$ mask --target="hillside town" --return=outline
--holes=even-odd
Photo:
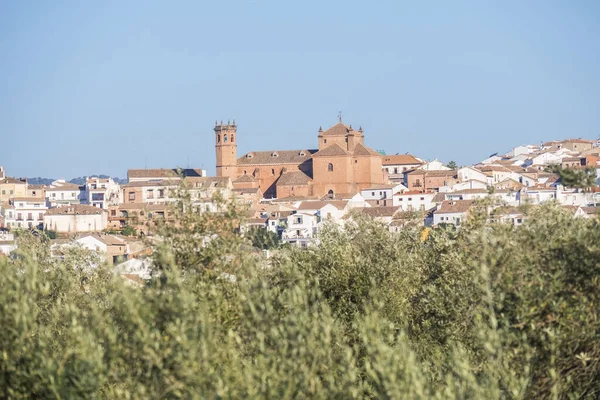
[[[128,169],[126,184],[120,185],[110,178],[88,177],[82,186],[59,179],[48,185],[29,184],[27,178],[13,177],[0,166],[0,253],[9,254],[17,248],[15,233],[25,229],[52,232],[52,247],[59,255],[61,247],[77,243],[85,248],[105,253],[108,263],[128,262],[149,253],[141,238],[153,237],[158,221],[175,222],[169,207],[178,199],[178,190],[184,182],[196,211],[210,213],[221,212],[224,203],[215,200],[216,196],[226,201],[233,201],[243,206],[247,217],[239,227],[241,233],[253,228],[271,231],[283,243],[306,248],[318,242],[319,231],[328,223],[343,225],[359,215],[375,218],[396,233],[408,224],[434,228],[445,225],[460,227],[472,210],[484,199],[491,219],[518,226],[528,218],[524,206],[533,207],[551,201],[558,203],[578,218],[597,218],[600,210],[600,192],[596,186],[600,178],[600,140],[568,139],[550,141],[537,145],[521,144],[503,153],[495,153],[473,165],[459,167],[453,162],[444,163],[436,159],[428,160],[409,154],[389,154],[369,148],[365,143],[365,132],[344,123],[340,121],[327,129],[317,129],[317,149],[251,150],[238,157],[237,144],[238,133],[236,122],[215,122],[214,137],[216,156],[216,176],[208,176],[204,169]],[[556,172],[556,168],[592,171],[593,180],[588,187],[570,187]]]

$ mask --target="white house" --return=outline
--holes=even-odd
[[[515,206],[519,204],[519,190],[502,189],[498,189],[491,193],[483,189],[468,189],[459,191],[445,193],[446,200],[471,200],[482,199],[492,197],[501,202],[507,205]]]
[[[382,184],[365,189],[360,192],[362,196],[366,202],[373,206],[389,206],[393,205],[393,197],[395,193],[407,190],[407,187],[399,183],[392,184]]]
[[[62,233],[93,232],[101,231],[106,229],[108,220],[107,211],[95,206],[75,204],[74,205],[59,207],[48,210],[44,216],[43,221],[44,228],[48,230],[53,230]]]
[[[348,201],[335,200],[333,201],[303,201],[298,205],[297,210],[298,213],[315,215],[318,217],[318,223],[322,220],[328,220],[336,222],[342,219],[342,218],[350,208]]]
[[[56,180],[46,190],[46,200],[49,207],[56,207],[64,205],[80,204],[82,195],[82,188],[78,185],[66,182],[63,180]]]
[[[308,247],[317,235],[318,216],[306,213],[296,213],[288,216],[287,219],[287,225],[285,229],[282,233],[282,241],[301,247]]]
[[[516,147],[515,147],[505,154],[505,157],[510,158],[518,157],[518,156],[531,154],[533,152],[539,149],[538,148],[537,146],[529,145],[521,145]]]
[[[443,223],[448,224],[452,224],[456,226],[460,226],[467,216],[470,208],[473,202],[472,200],[445,200],[441,205],[434,213],[433,222],[434,226]]]
[[[497,155],[498,154],[494,154],[481,161],[480,164],[492,164],[503,159],[503,158]]]
[[[433,171],[451,170],[451,168],[446,167],[443,163],[436,159],[433,159],[435,160],[426,163],[418,167],[417,169]]]
[[[462,182],[474,180],[482,182],[487,182],[488,178],[486,174],[478,169],[469,166],[458,169],[457,174],[458,177]]]
[[[8,255],[13,251],[17,249],[16,241],[15,240],[14,235],[6,231],[4,231],[0,230],[0,253],[2,253],[6,255]]]
[[[396,192],[393,197],[393,201],[392,205],[395,207],[399,207],[402,211],[424,211],[429,210],[436,205],[434,198],[436,194],[435,192],[430,192],[424,193],[415,191]]]
[[[553,200],[557,200],[557,188],[539,187],[524,187],[520,192],[520,204],[528,203],[534,205],[541,204]]]
[[[40,228],[43,226],[44,216],[47,210],[46,200],[44,198],[22,197],[11,199],[8,206],[5,206],[5,226],[8,228]]]
[[[103,178],[93,177],[86,179],[85,190],[83,194],[81,203],[104,209],[108,209],[108,205],[118,205],[122,203],[122,199],[120,187],[112,178]]]

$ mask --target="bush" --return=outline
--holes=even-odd
[[[521,227],[467,221],[460,230],[436,229],[424,236],[417,226],[393,235],[379,223],[359,218],[343,231],[330,225],[320,237],[320,245],[309,250],[287,249],[268,261],[247,252],[247,241],[236,233],[240,216],[232,203],[222,214],[193,213],[183,200],[176,212],[181,224],[161,227],[162,241],[154,248],[155,272],[144,287],[129,287],[106,266],[90,268],[85,253],[72,254],[60,260],[50,257],[47,237],[24,234],[19,237],[19,253],[12,259],[0,258],[0,350],[0,396],[4,398],[339,398],[598,398],[600,391],[599,285],[600,231],[597,221],[576,219],[554,206],[544,207]]]

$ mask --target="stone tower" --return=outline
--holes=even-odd
[[[216,160],[216,173],[217,177],[228,177],[234,180],[237,176],[237,141],[237,127],[234,120],[232,124],[228,121],[227,124],[223,124],[223,120],[219,125],[215,120],[215,138]]]

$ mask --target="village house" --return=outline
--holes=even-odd
[[[8,204],[10,200],[16,197],[22,198],[27,197],[27,179],[23,178],[18,179],[10,177],[5,177],[0,180],[0,204]]]
[[[17,249],[17,244],[15,239],[14,234],[10,233],[6,231],[0,230],[0,254],[8,255]]]
[[[58,207],[66,205],[79,204],[81,203],[82,192],[86,189],[78,185],[66,182],[63,180],[56,180],[45,190],[47,203],[51,207]]]
[[[382,159],[382,167],[387,173],[389,181],[395,183],[404,183],[404,172],[408,170],[416,169],[424,164],[424,161],[413,156],[407,153],[408,154],[385,155]]]
[[[361,192],[362,197],[364,198],[366,202],[372,206],[389,206],[393,205],[393,197],[395,193],[403,191],[407,189],[405,186],[399,183],[395,183],[391,184],[383,184],[364,189]]]
[[[403,211],[417,211],[424,212],[433,208],[437,205],[434,200],[436,192],[404,191],[402,192],[398,192],[393,195],[393,199],[392,206],[398,207]]]
[[[84,232],[97,232],[107,229],[107,211],[100,208],[89,205],[77,204],[72,204],[50,209],[46,212],[43,218],[43,223],[44,229],[59,232],[57,233],[70,234]]]
[[[84,192],[82,194],[82,199],[81,203],[104,209],[108,209],[108,205],[117,205],[122,203],[121,192],[119,184],[115,182],[112,178],[104,178],[92,177],[86,179],[85,188]]]
[[[575,152],[579,152],[588,150],[592,149],[593,145],[592,141],[579,138],[580,139],[570,139],[558,141],[547,142],[543,144],[544,148],[549,149],[567,149]]]
[[[405,179],[407,190],[425,192],[434,190],[438,191],[440,187],[452,185],[460,182],[456,170],[430,170],[416,169],[416,170],[405,172]]]
[[[13,228],[43,228],[44,215],[48,209],[44,198],[22,197],[15,197],[9,201],[9,204],[3,207],[5,220],[5,226],[10,229]]]
[[[313,214],[299,212],[289,215],[286,219],[286,226],[282,233],[282,240],[287,243],[300,247],[306,247],[310,246],[317,235],[318,223],[318,217]]]
[[[438,209],[434,211],[433,223],[435,227],[440,224],[451,224],[459,227],[465,220],[473,203],[473,200],[445,200]]]
[[[129,169],[127,173],[128,183],[139,182],[164,181],[177,181],[181,179],[181,177],[207,177],[206,170],[202,169],[195,169],[187,168],[185,169]]]

